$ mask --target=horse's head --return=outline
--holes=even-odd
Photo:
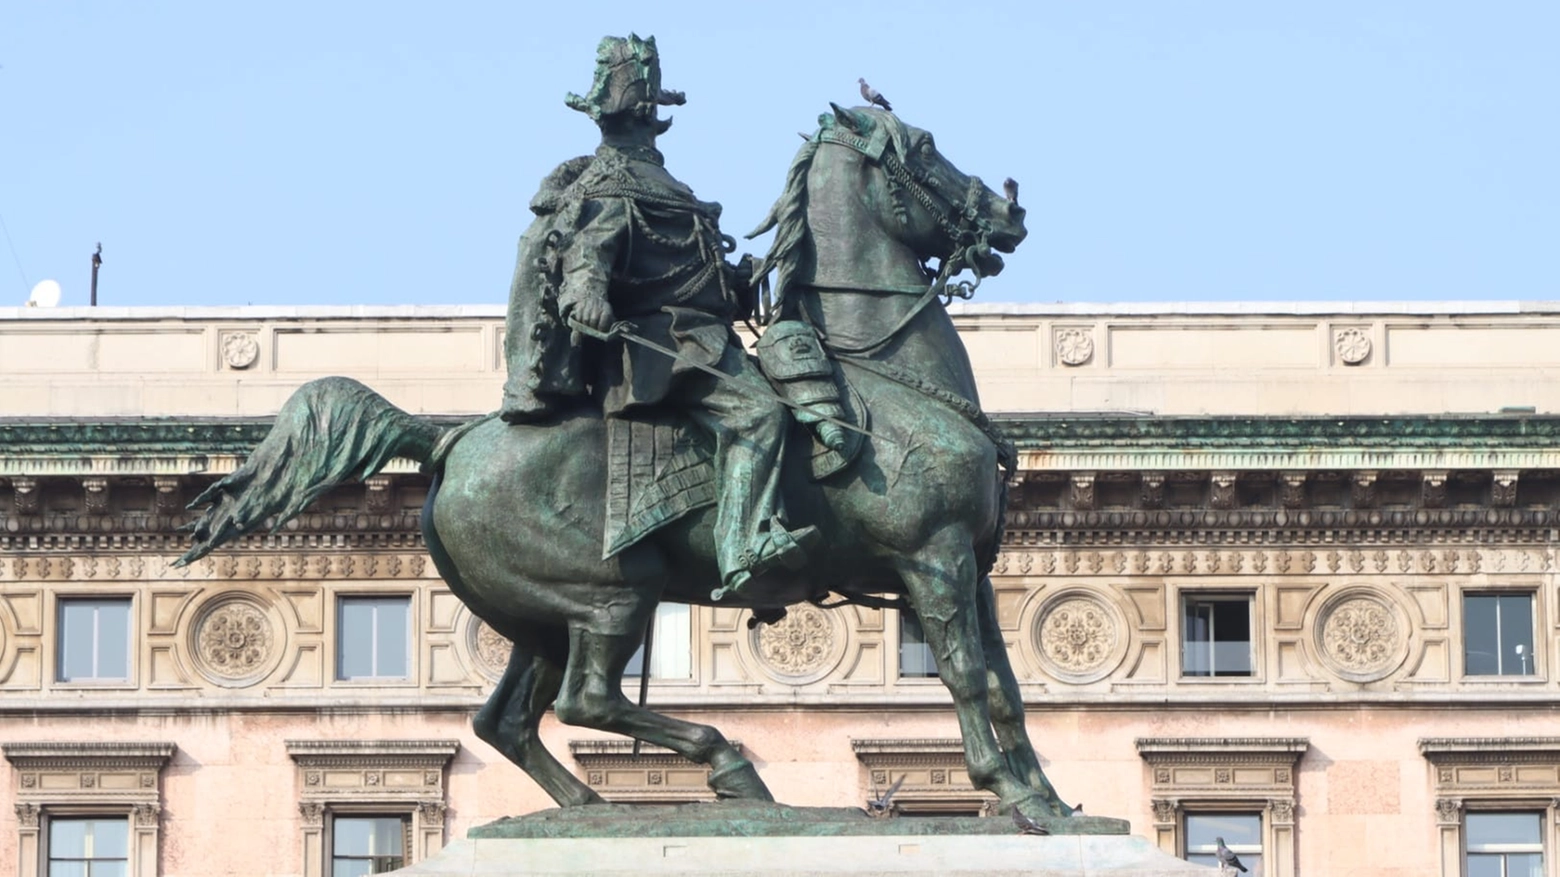
[[[979,276],[997,275],[1004,263],[994,251],[1011,254],[1026,235],[1023,207],[988,188],[978,177],[965,174],[938,151],[931,133],[907,124],[893,114],[876,108],[846,109],[833,104],[833,113],[820,116],[819,142],[844,146],[862,154],[871,177],[866,183],[869,189],[880,187],[887,199],[871,198],[890,212],[881,218],[894,236],[913,247],[922,259],[939,258],[955,273],[968,267]]]

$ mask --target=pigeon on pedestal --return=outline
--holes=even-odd
[[[1030,835],[1050,835],[1049,830],[1035,820],[1022,813],[1016,805],[1011,810],[1013,823],[1020,829],[1021,834]]]

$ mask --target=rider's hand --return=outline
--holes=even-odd
[[[609,303],[604,299],[588,299],[581,302],[571,309],[570,318],[598,331],[604,333],[610,330],[616,321],[616,317]]]

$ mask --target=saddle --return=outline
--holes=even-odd
[[[603,559],[610,558],[664,526],[716,502],[713,440],[676,411],[648,411],[606,420],[608,480]],[[859,432],[848,431],[845,446],[837,452],[817,441],[812,432],[793,418],[787,436],[786,452],[781,462],[782,473],[805,468],[811,481],[823,481],[848,466],[860,452],[865,437]],[[847,421],[869,429],[866,403],[837,369],[835,378]]]

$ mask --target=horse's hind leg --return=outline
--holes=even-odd
[[[993,733],[984,641],[977,613],[975,559],[970,538],[952,526],[936,534],[919,552],[904,559],[898,566],[935,658],[939,675],[954,699],[971,782],[997,795],[1004,807],[1018,806],[1030,816],[1065,815],[1065,806],[1044,796],[1021,779],[1008,765]]]
[[[519,766],[562,807],[603,802],[602,798],[557,761],[541,742],[538,732],[539,720],[557,697],[563,676],[563,640],[560,632],[535,630],[519,636],[515,642],[503,677],[473,721],[475,734]]]
[[[1065,806],[1045,776],[1025,725],[1025,713],[1022,698],[998,621],[993,587],[989,577],[982,577],[976,591],[977,609],[987,674],[988,698],[993,727],[1009,768],[1030,786],[1052,802],[1053,808]]]
[[[720,798],[774,800],[751,763],[713,727],[673,719],[636,706],[621,691],[623,670],[640,643],[637,635],[603,635],[571,627],[568,665],[564,672],[563,686],[556,703],[556,713],[561,722],[622,734],[675,751],[694,762],[709,765],[713,770],[708,783]]]

